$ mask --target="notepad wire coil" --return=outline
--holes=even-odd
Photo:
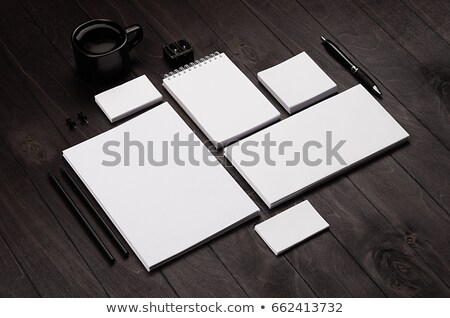
[[[201,66],[213,61],[220,57],[220,53],[216,51],[216,52],[213,53],[209,55],[207,55],[203,57],[172,71],[164,75],[164,79],[170,80],[175,77],[186,73]]]

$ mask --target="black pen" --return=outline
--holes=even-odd
[[[103,252],[109,261],[110,263],[114,263],[115,259],[92,227],[72,200],[68,194],[64,189],[55,176],[53,176],[49,171],[48,176],[50,181],[60,193],[64,198],[82,222]]]
[[[66,169],[62,168],[61,170],[62,174],[66,177],[69,182],[76,191],[83,199],[88,206],[91,211],[95,216],[101,224],[111,238],[113,240],[124,256],[128,256],[130,254],[118,238],[114,233],[107,223],[80,187],[75,181],[70,174]]]
[[[328,40],[322,36],[322,43],[327,51],[337,60],[345,67],[349,69],[351,73],[355,76],[362,85],[373,94],[377,96],[381,96],[382,94],[380,90],[373,80],[363,71],[352,62],[345,53],[340,50],[332,41]]]

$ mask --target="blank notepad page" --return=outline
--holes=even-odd
[[[237,67],[225,54],[221,53],[209,57],[203,61],[199,61],[195,64],[164,79],[163,85],[217,148],[239,139],[279,119],[280,114],[266,98],[256,87]]]

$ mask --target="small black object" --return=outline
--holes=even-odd
[[[170,44],[163,47],[163,54],[165,59],[172,68],[177,68],[188,64],[194,61],[194,53],[192,48],[188,41],[184,39],[175,42]]]
[[[49,172],[48,171],[48,176],[50,181],[56,189],[66,201],[75,214],[81,221],[95,242],[99,247],[102,251],[110,263],[114,263],[115,259],[110,252],[106,246],[100,238],[87,220],[73,201],[66,191],[62,186],[56,177]]]
[[[69,126],[70,129],[75,129],[76,127],[76,122],[70,118],[67,118],[66,121],[66,125]]]
[[[82,113],[84,112],[79,112],[77,115],[82,124],[88,124],[89,122],[87,116]]]

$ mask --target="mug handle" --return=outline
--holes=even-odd
[[[142,27],[138,24],[134,24],[129,26],[124,30],[127,34],[128,40],[127,39],[128,45],[130,50],[140,43],[143,38],[143,31]]]

